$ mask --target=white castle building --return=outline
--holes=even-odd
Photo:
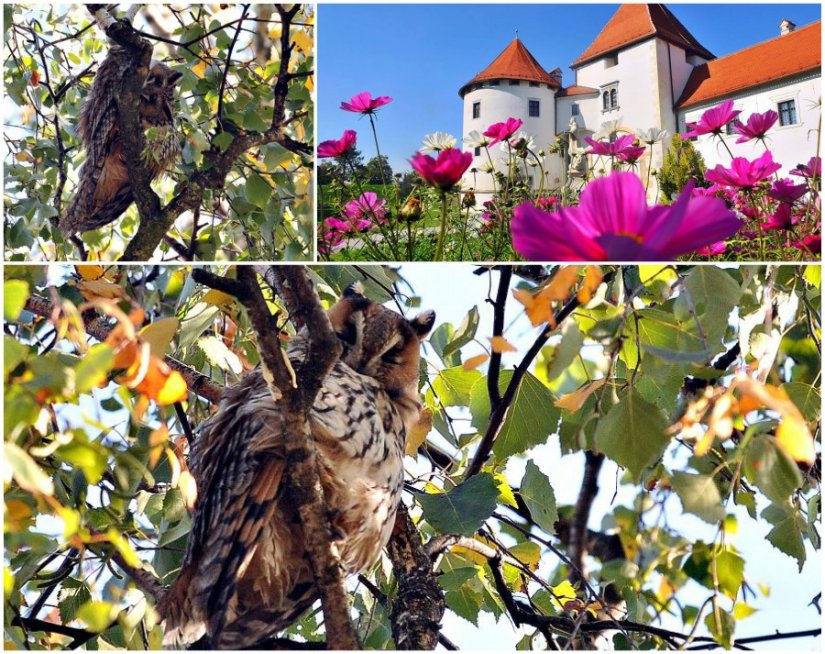
[[[686,122],[695,122],[705,110],[731,98],[743,121],[752,113],[773,109],[781,117],[768,136],[774,156],[786,172],[799,163],[805,163],[817,152],[821,93],[821,20],[799,28],[786,19],[779,24],[779,36],[718,59],[699,43],[664,5],[622,4],[586,50],[571,65],[574,83],[564,86],[559,67],[547,72],[517,37],[493,62],[458,90],[463,100],[463,134],[466,140],[473,131],[481,133],[490,125],[511,117],[523,119],[523,130],[534,138],[535,151],[544,150],[544,188],[557,188],[569,177],[579,177],[596,161],[580,154],[587,146],[583,137],[595,138],[650,128],[666,129],[670,135],[687,132]],[[475,146],[473,163],[462,182],[464,188],[474,188],[481,201],[489,198],[494,186],[485,150]],[[701,136],[693,142],[709,166],[730,161],[729,153],[711,136]],[[764,151],[761,143],[734,144],[738,135],[731,131],[724,139],[735,155],[756,158]],[[641,173],[660,166],[670,140],[654,145],[652,162],[648,150],[639,163]],[[489,150],[497,168],[502,171],[507,154],[495,145]],[[530,186],[539,187],[540,167],[527,168]],[[560,153],[547,152],[559,136],[565,146]]]

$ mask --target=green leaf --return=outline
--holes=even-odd
[[[9,322],[16,321],[22,311],[29,296],[29,284],[22,280],[12,279],[4,282],[4,319]]]
[[[242,363],[239,357],[227,347],[223,339],[213,336],[204,336],[197,341],[197,345],[204,353],[211,364],[226,372],[230,372],[237,376],[241,374],[243,367]]]
[[[88,483],[92,485],[97,484],[108,467],[108,458],[106,450],[96,443],[87,443],[77,437],[71,442],[58,448],[56,452],[58,457],[82,470]]]
[[[64,581],[63,586],[58,595],[58,607],[60,616],[60,620],[63,624],[67,624],[74,620],[80,607],[91,600],[91,593],[85,583],[69,578]]]
[[[458,328],[454,333],[451,340],[444,347],[442,353],[442,357],[448,357],[455,352],[474,340],[479,323],[479,314],[477,306],[473,306],[473,308],[466,314]]]
[[[31,349],[11,336],[5,335],[3,341],[4,371],[4,375],[8,376],[16,367],[26,359]]]
[[[228,132],[221,132],[212,139],[212,143],[219,148],[220,148],[221,152],[225,152],[228,147],[232,142],[234,138],[232,134]]]
[[[743,290],[729,272],[718,267],[698,265],[685,277],[684,285],[706,336],[708,346],[714,350],[720,345],[728,325],[728,318],[733,308],[737,306]],[[683,294],[677,299],[676,308],[685,316],[692,315],[687,297]]]
[[[579,354],[584,341],[584,336],[575,321],[569,321],[564,323],[562,330],[562,338],[558,345],[543,348],[535,369],[537,378],[546,384],[560,376],[566,370]]]
[[[711,611],[706,617],[704,621],[707,628],[719,645],[728,650],[732,649],[733,641],[733,636],[735,629],[735,619],[727,612],[720,609],[718,612]]]
[[[476,370],[467,371],[461,366],[441,370],[433,381],[433,389],[444,406],[466,406],[470,404],[470,391],[479,380],[484,381],[480,372]]]
[[[596,445],[605,455],[629,470],[636,482],[640,481],[643,469],[656,462],[662,454],[670,441],[670,436],[666,435],[667,421],[661,411],[641,398],[635,390],[631,390],[624,398],[599,420],[595,435]]]
[[[820,389],[815,386],[799,382],[790,382],[781,386],[787,393],[790,398],[799,409],[806,421],[815,421],[820,420],[822,399]]]
[[[764,434],[755,436],[748,444],[745,454],[745,477],[772,501],[781,503],[788,499],[794,491],[802,485],[803,479],[798,467],[781,449],[777,447],[776,442],[771,436]]]
[[[78,393],[84,393],[103,384],[106,380],[114,362],[114,352],[110,346],[101,343],[92,346],[86,353],[75,368],[75,374]]]
[[[796,560],[800,573],[806,559],[806,553],[802,534],[806,531],[806,524],[798,509],[788,504],[779,504],[775,503],[767,507],[762,513],[762,517],[774,526],[766,538],[773,546]]]
[[[98,601],[89,601],[82,605],[77,612],[77,617],[81,620],[86,623],[88,630],[97,633],[103,632],[108,628],[115,618],[117,614],[117,608],[108,602]]]
[[[422,508],[424,517],[431,526],[441,533],[472,536],[495,510],[499,493],[494,478],[486,473],[481,473],[463,482],[445,493],[415,495]]]
[[[528,508],[533,519],[543,530],[550,534],[555,534],[555,526],[558,516],[554,491],[547,477],[532,460],[527,460],[526,471],[521,483],[519,493]]]
[[[245,196],[248,201],[260,208],[265,207],[273,192],[273,188],[264,178],[257,174],[252,173],[247,179],[244,189]]]
[[[546,386],[528,372],[523,378],[516,393],[493,445],[493,452],[498,460],[504,460],[513,455],[521,453],[536,445],[545,443],[550,435],[556,431],[559,423],[560,410],[554,406],[555,398]],[[482,378],[473,386],[470,401],[473,426],[482,432],[486,430],[490,417],[490,405],[486,378]],[[503,394],[512,379],[513,371],[507,370],[500,372],[499,387]]]
[[[54,494],[54,486],[52,480],[27,452],[11,442],[4,442],[4,458],[10,467],[13,477],[20,487],[29,492],[50,495]]]
[[[716,558],[717,577],[720,589],[731,599],[735,599],[744,580],[744,568],[745,562],[740,556],[730,551],[723,551]]]
[[[688,363],[707,359],[710,353],[690,323],[680,321],[674,314],[658,309],[646,309],[637,312],[637,320],[629,324],[627,331],[627,339],[632,340],[638,332],[638,340],[642,350],[670,363]],[[633,367],[633,363],[628,360],[628,366]]]
[[[725,518],[725,511],[721,500],[721,496],[712,476],[679,472],[675,472],[671,478],[671,484],[682,502],[685,511],[694,515],[711,524],[717,524]]]

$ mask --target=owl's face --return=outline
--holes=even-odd
[[[344,346],[342,360],[359,373],[372,377],[382,385],[391,397],[417,393],[421,342],[431,332],[435,319],[435,313],[431,311],[423,312],[410,320],[376,302],[364,297],[360,284],[354,284],[346,289],[341,300],[330,309],[329,314],[332,324]]]
[[[173,123],[174,94],[176,86],[183,74],[172,70],[163,63],[153,62],[144,84],[141,96],[141,115],[147,126]]]

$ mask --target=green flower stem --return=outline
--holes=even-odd
[[[378,160],[379,169],[381,173],[381,177],[384,188],[387,186],[386,180],[384,176],[384,172],[382,164],[383,162],[380,151],[378,138],[377,136],[377,132],[372,113],[368,114],[374,138]]]
[[[434,261],[442,261],[444,241],[446,233],[447,219],[447,193],[445,190],[441,190],[441,221],[440,230],[437,242],[436,251],[434,258]]]

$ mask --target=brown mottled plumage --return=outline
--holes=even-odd
[[[133,64],[125,49],[114,44],[101,64],[82,108],[78,124],[78,133],[86,151],[86,159],[80,171],[78,185],[73,199],[60,221],[60,230],[65,235],[97,229],[117,219],[133,202],[129,165],[125,160],[119,133],[118,114],[116,98],[124,72]],[[181,75],[162,63],[152,62],[141,96],[140,114],[144,128],[154,128],[147,136],[145,163],[153,180],[173,164],[180,155],[179,136],[175,119],[174,92]]]
[[[198,495],[182,570],[159,609],[166,620],[165,645],[191,644],[205,637],[203,644],[212,649],[237,649],[251,646],[290,625],[317,599],[317,592],[304,548],[299,520],[293,508],[284,500],[282,479],[285,474],[282,445],[283,422],[260,371],[254,371],[226,392],[218,413],[205,423],[191,453],[190,467],[197,483]],[[359,287],[350,287],[328,315],[345,348],[341,358],[323,384],[310,415],[311,433],[317,449],[321,481],[330,511],[336,541],[346,573],[354,574],[374,564],[390,536],[403,484],[402,462],[406,432],[417,421],[420,407],[418,392],[420,343],[433,326],[434,314],[430,311],[410,320],[362,296]],[[297,371],[306,355],[306,340],[301,333],[288,346],[288,355]]]

